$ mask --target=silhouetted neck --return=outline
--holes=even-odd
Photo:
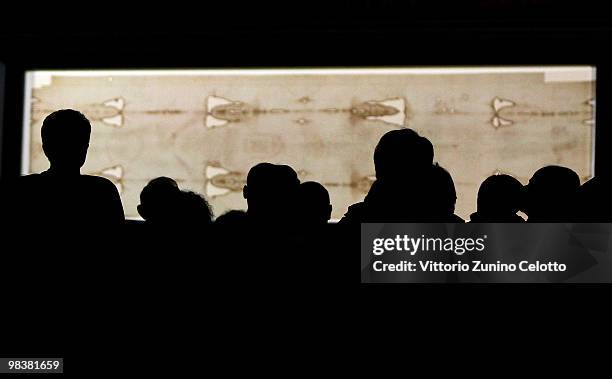
[[[55,166],[52,166],[45,172],[49,175],[61,177],[63,177],[80,176],[80,168],[59,168]]]

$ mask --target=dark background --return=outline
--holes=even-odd
[[[603,1],[525,0],[474,1],[354,0],[304,0],[298,1],[193,3],[184,1],[131,3],[125,2],[5,2],[0,13],[0,60],[7,68],[0,156],[2,177],[19,174],[23,102],[23,72],[28,69],[124,68],[181,68],[355,66],[538,65],[597,65],[597,122],[596,173],[605,174],[610,168],[610,99],[612,95],[612,61],[609,56],[612,19]],[[331,361],[365,371],[369,368],[384,369],[379,354],[385,354],[384,363],[400,369],[407,358],[428,357],[429,370],[446,365],[455,369],[451,356],[467,352],[472,353],[464,370],[499,363],[499,367],[507,371],[513,364],[546,363],[542,355],[577,346],[584,353],[600,349],[586,339],[591,335],[603,340],[609,336],[608,286],[545,286],[519,285],[511,286],[359,285],[357,254],[354,255],[354,282],[330,283],[329,296],[335,296],[338,305],[321,309],[311,308],[316,299],[303,303],[309,306],[287,314],[286,301],[300,304],[297,293],[286,293],[264,327],[248,322],[254,313],[272,309],[236,309],[236,323],[227,330],[241,330],[241,335],[220,336],[230,346],[209,342],[210,330],[226,331],[218,318],[213,324],[202,318],[203,336],[199,334],[193,350],[183,346],[177,336],[177,345],[161,345],[159,355],[177,349],[195,354],[206,346],[237,357],[224,368],[236,366],[241,338],[258,329],[246,347],[248,352],[262,352],[263,342],[286,348],[287,356],[312,358],[302,368],[316,361],[310,350],[303,354],[289,347],[296,341],[308,340],[324,348]],[[118,347],[128,357],[132,349],[119,338],[114,345],[81,347],[60,337],[47,339],[41,346],[24,339],[21,346],[1,346],[3,351],[32,356],[64,355],[67,369],[78,367],[82,373],[96,372],[99,362],[89,354],[94,351],[110,359]],[[594,367],[595,355],[582,362],[579,356],[556,355],[551,367]],[[242,365],[254,372],[271,359],[267,356]],[[314,321],[328,324],[308,336],[303,336]],[[520,344],[519,350],[499,350],[499,341],[508,349],[513,343]],[[276,337],[273,325],[287,327]],[[341,359],[342,352],[354,354],[350,360]],[[192,362],[177,360],[184,367],[191,367]],[[526,343],[529,337],[537,337],[537,344]],[[219,314],[217,309],[206,309],[206,314]],[[132,328],[137,328],[140,321],[134,319]],[[538,373],[530,366],[529,376]],[[294,318],[297,312],[308,318]],[[411,356],[416,348],[422,354]],[[87,330],[96,330],[96,322]],[[574,345],[573,338],[582,339]]]
[[[597,118],[596,173],[605,172],[609,158],[605,142],[612,140],[607,125],[610,111],[604,106],[609,100],[612,75],[608,53],[611,31],[608,13],[600,1],[529,0],[467,1],[342,0],[338,1],[304,0],[294,1],[191,3],[183,1],[144,3],[14,3],[0,15],[0,61],[6,64],[6,91],[0,174],[13,177],[19,173],[23,95],[23,71],[29,69],[131,68],[317,67],[355,66],[536,65],[560,65],[589,64],[597,66]]]

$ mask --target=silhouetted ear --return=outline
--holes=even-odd
[[[248,187],[246,185],[243,187],[242,194],[243,192],[243,197],[244,199],[248,199]]]
[[[327,220],[328,222],[331,218],[331,216],[333,208],[332,204],[330,204],[329,203],[328,208],[326,215]]]
[[[137,206],[137,210],[140,216],[145,220],[147,219],[146,214],[145,208],[140,204]]]

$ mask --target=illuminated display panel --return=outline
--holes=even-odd
[[[563,165],[575,170],[584,182],[593,175],[595,91],[595,68],[589,66],[551,67],[394,68],[205,70],[31,71],[26,73],[22,170],[23,174],[44,171],[49,166],[41,148],[40,129],[43,119],[53,111],[65,108],[80,109],[90,120],[93,126],[89,154],[81,173],[104,176],[114,182],[121,195],[127,218],[136,218],[140,190],[155,176],[168,176],[176,179],[180,187],[205,194],[217,216],[230,209],[246,209],[242,191],[249,168],[262,161],[292,165],[302,181],[317,180],[329,190],[334,208],[333,218],[340,219],[350,204],[363,200],[374,178],[373,152],[378,139],[389,130],[406,127],[412,128],[431,140],[435,148],[435,160],[453,175],[458,196],[456,213],[465,218],[475,211],[477,190],[482,180],[495,173],[507,173],[526,183],[535,170],[549,164]]]

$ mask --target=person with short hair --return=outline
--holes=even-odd
[[[325,187],[317,182],[309,181],[300,184],[297,198],[299,223],[305,226],[314,226],[314,227],[327,224],[331,217],[332,208],[329,193]]]
[[[159,225],[164,224],[172,224],[175,220],[180,194],[180,190],[175,180],[167,177],[158,177],[151,180],[143,189],[140,194],[140,203],[137,207],[137,211],[147,224]]]
[[[247,202],[248,207],[247,211],[247,215],[250,221],[277,222],[286,221],[295,217],[295,204],[297,192],[300,182],[296,172],[290,167],[286,165],[278,165],[265,162],[256,165],[249,170],[246,184],[243,188],[243,195]]]
[[[434,151],[432,143],[412,129],[404,128],[390,131],[383,135],[376,146],[373,156],[376,178],[363,202],[351,205],[339,224],[358,225],[365,222],[412,222],[435,221],[430,202],[430,197]]]
[[[118,190],[110,180],[99,176],[82,175],[80,171],[85,162],[90,141],[91,125],[88,119],[80,112],[70,109],[64,109],[53,112],[44,119],[41,130],[42,148],[50,164],[49,169],[41,173],[24,176],[16,180],[11,190],[12,214],[21,221],[50,228],[62,226],[67,223],[77,226],[96,224],[104,226],[118,225],[124,222],[124,214]]]
[[[525,189],[526,200],[524,206],[524,211],[528,217],[528,222],[567,222],[574,221],[576,216],[576,203],[580,186],[580,179],[576,172],[566,167],[552,165],[541,168],[535,172]]]
[[[490,176],[482,182],[479,188],[477,199],[477,211],[470,216],[470,222],[520,223],[525,221],[517,213],[521,207],[522,190],[523,186],[519,181],[510,175],[501,174]]]

